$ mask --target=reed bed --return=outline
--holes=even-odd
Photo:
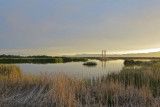
[[[20,58],[22,57],[18,58],[0,58],[0,63],[2,64],[6,63],[4,64],[8,64],[23,63],[39,63],[37,64],[41,63],[39,64],[44,63],[42,64],[49,63],[59,63],[72,62],[87,61],[88,59],[87,58],[73,57],[50,57],[46,58],[48,57],[45,58],[41,57],[43,58],[39,57],[30,57],[22,58],[24,57]]]
[[[63,74],[56,74],[50,75],[46,74],[36,75],[24,75],[12,77],[5,77],[5,75],[3,79],[0,79],[0,106],[9,107],[7,106],[18,107],[23,106],[28,107],[32,106],[33,107],[78,107],[113,107],[113,106],[117,107],[121,106],[130,107],[135,106],[144,107],[156,107],[160,106],[159,82],[160,76],[160,64],[155,64],[149,67],[144,67],[140,69],[125,69],[118,73],[117,74],[113,73],[106,76],[100,78],[88,79],[78,79],[73,77],[69,77]],[[3,67],[11,67],[6,65],[1,65],[0,70],[4,70]],[[12,72],[17,72],[17,70],[13,70]],[[16,66],[13,67],[17,68]]]
[[[63,59],[61,58],[0,58],[0,63],[7,63],[5,64],[12,63],[10,64],[15,63],[62,63],[63,61]]]

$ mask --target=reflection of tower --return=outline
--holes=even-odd
[[[104,68],[106,68],[106,61],[104,61]]]
[[[102,50],[102,61],[101,59],[102,63],[102,68],[106,68],[106,50]]]
[[[104,60],[100,61],[102,62],[102,68],[106,68],[106,61],[102,61]]]

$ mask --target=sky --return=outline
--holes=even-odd
[[[101,53],[102,50],[107,50],[107,54],[131,53],[135,53],[150,52],[160,51],[160,0],[0,0],[0,54],[9,54],[32,55],[53,55],[51,56],[60,55],[87,54],[94,54]]]

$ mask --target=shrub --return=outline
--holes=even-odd
[[[83,65],[90,66],[96,66],[98,64],[95,62],[85,62],[87,63],[83,63]]]

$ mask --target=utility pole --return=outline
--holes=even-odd
[[[102,57],[103,59],[103,55],[104,51],[102,49]]]
[[[106,57],[106,50],[104,50],[104,57]]]

